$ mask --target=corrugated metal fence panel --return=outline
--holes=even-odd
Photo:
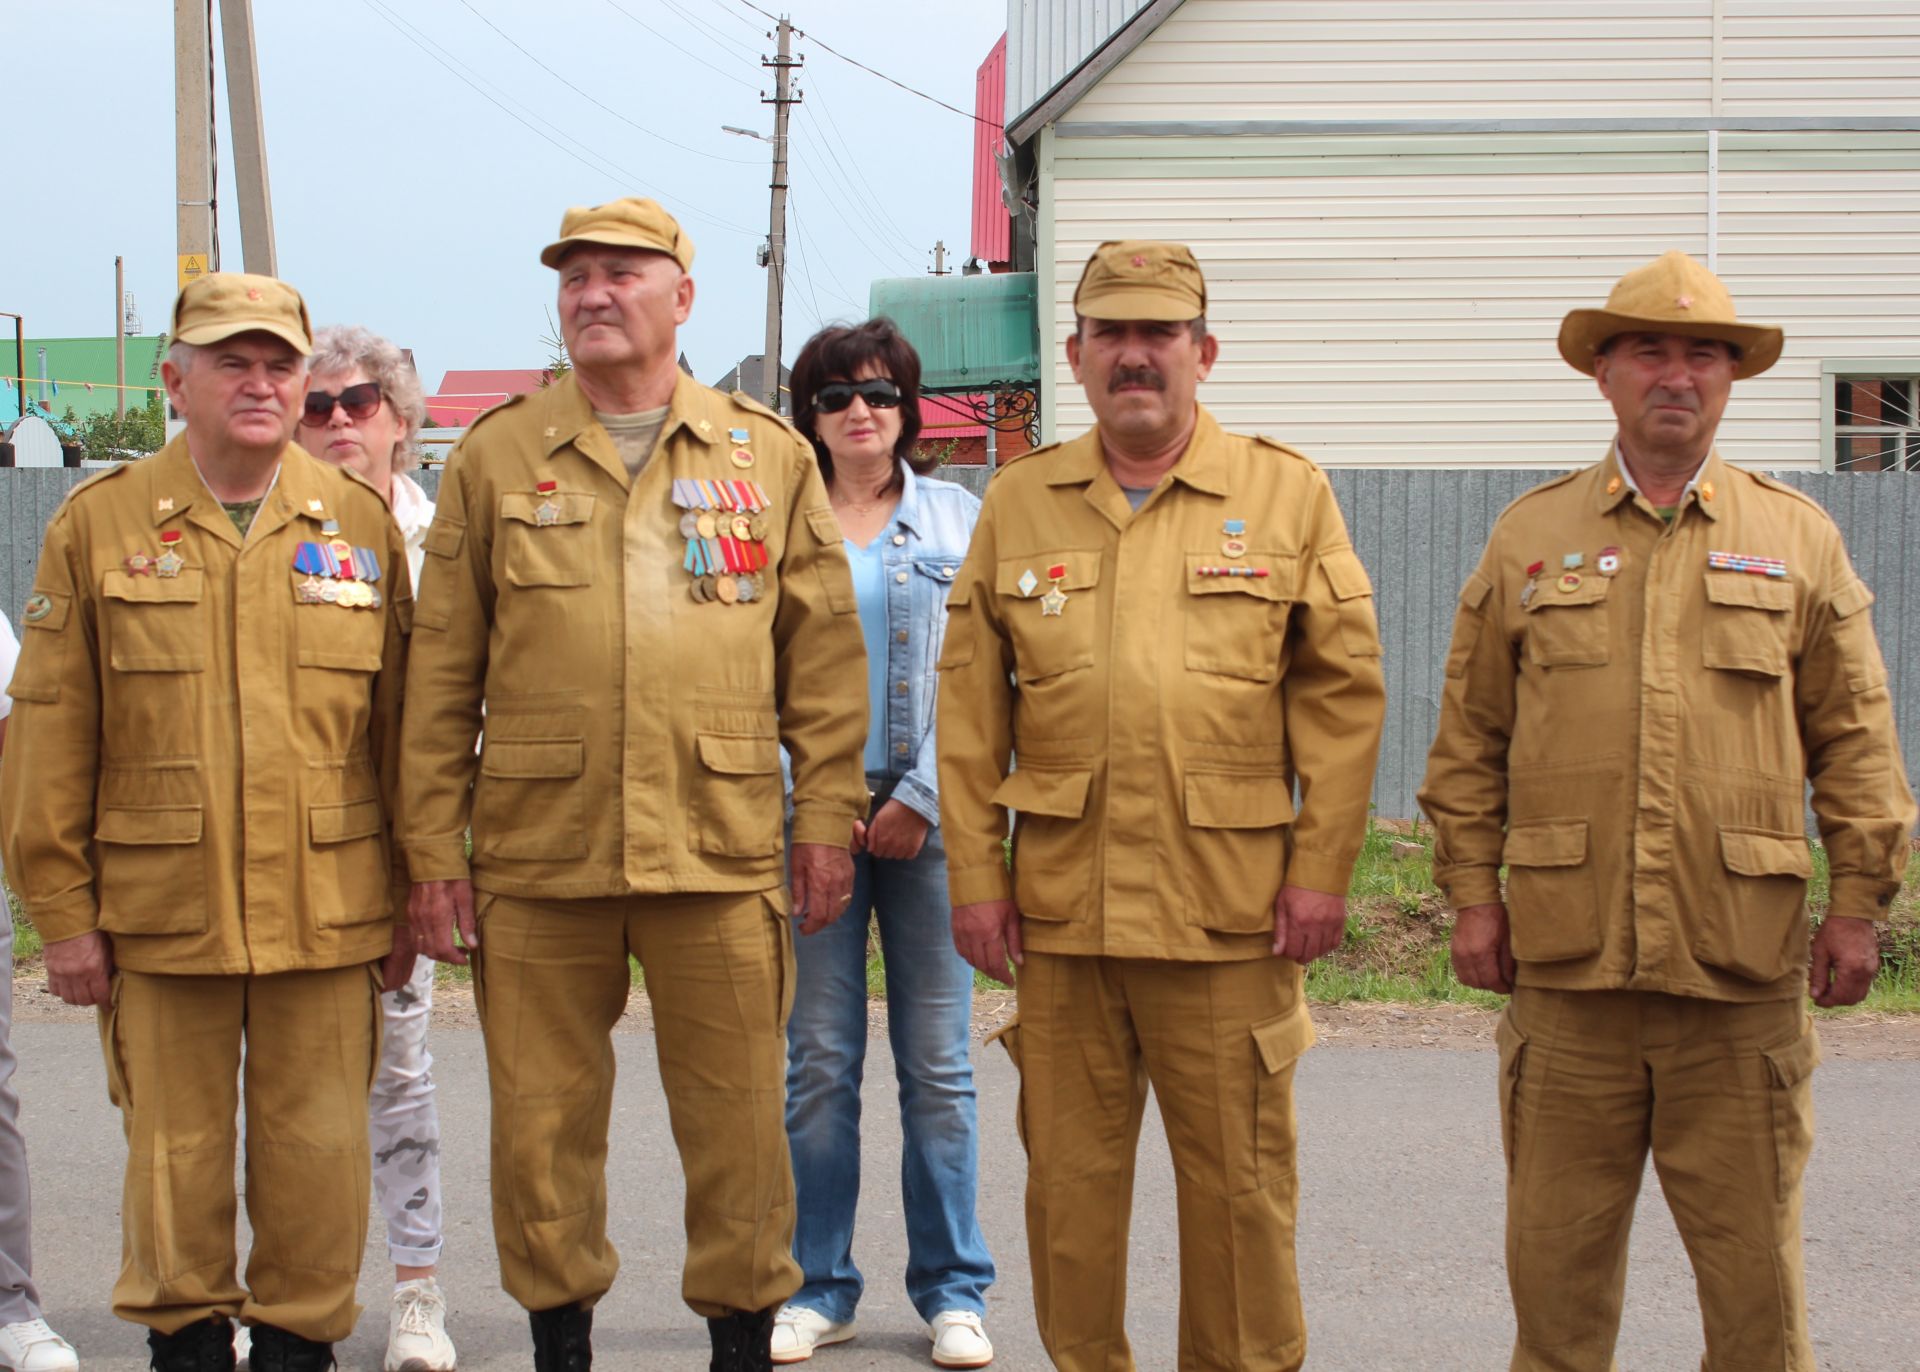
[[[1437,720],[1443,669],[1458,590],[1476,563],[1494,519],[1511,500],[1553,474],[1521,470],[1454,471],[1337,469],[1328,473],[1359,554],[1372,576],[1385,648],[1388,714],[1373,799],[1381,817],[1410,818]],[[1908,778],[1920,790],[1920,556],[1920,479],[1898,475],[1794,473],[1779,478],[1821,502],[1834,516],[1860,573],[1877,594],[1873,616],[1895,690],[1896,721],[1906,749]],[[0,604],[15,621],[30,585],[42,529],[66,493],[84,473],[59,469],[0,471],[0,526],[8,541],[0,566]],[[940,474],[979,492],[989,474],[983,469],[947,469]],[[438,488],[437,471],[419,474],[430,495]]]

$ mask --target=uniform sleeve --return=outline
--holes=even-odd
[[[404,538],[390,519],[383,555],[388,569],[387,608],[381,666],[375,681],[369,742],[392,832],[392,912],[397,923],[407,921],[408,870],[399,841],[401,738],[405,677],[413,608],[413,595]]]
[[[1380,644],[1368,576],[1353,549],[1329,484],[1317,470],[1313,478],[1307,564],[1289,630],[1291,658],[1281,685],[1286,734],[1302,798],[1285,883],[1328,893],[1346,894],[1364,835],[1385,710]]]
[[[48,529],[37,566],[34,589],[23,618],[21,654],[8,690],[14,703],[0,775],[0,847],[11,884],[43,940],[54,943],[98,928],[98,902],[92,858],[101,697],[95,614],[70,502]]]
[[[1460,593],[1445,670],[1440,719],[1417,802],[1435,827],[1434,878],[1455,909],[1501,901],[1499,874],[1507,814],[1507,759],[1516,710],[1517,657],[1498,615],[1497,559],[1491,543]]]
[[[480,730],[495,593],[491,577],[491,529],[483,517],[470,525],[469,512],[481,508],[475,497],[477,479],[470,453],[453,453],[443,476],[436,513],[428,534],[408,656],[400,765],[400,835],[412,882],[468,878],[466,839],[477,760],[475,746]]]
[[[1887,674],[1869,613],[1874,596],[1854,571],[1837,530],[1831,534],[1816,600],[1809,612],[1794,689],[1807,758],[1812,810],[1830,862],[1832,915],[1885,921],[1902,882],[1916,813],[1897,741]]]
[[[778,599],[774,619],[776,688],[781,738],[791,761],[793,794],[792,842],[848,846],[854,821],[866,815],[867,797],[863,757],[868,723],[865,654],[851,574],[841,542],[841,533],[812,453],[798,437],[791,439],[793,474],[785,542],[777,578]]]
[[[991,488],[958,578],[948,597],[948,622],[939,660],[937,755],[940,811],[951,904],[957,906],[1014,898],[1005,852],[1009,820],[1006,808],[992,799],[1008,774],[1012,755],[1014,694],[1012,643],[998,617],[993,588],[998,558],[994,528],[995,491]]]

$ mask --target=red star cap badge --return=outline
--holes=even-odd
[[[1131,264],[1137,268],[1143,267],[1147,265],[1145,256],[1140,254],[1135,254],[1131,260]]]
[[[1678,308],[1683,310],[1690,309],[1693,303],[1692,297],[1687,295],[1681,295],[1676,298],[1675,303]]]
[[[246,293],[249,301],[257,302],[262,299],[262,293],[256,288],[249,288]]]

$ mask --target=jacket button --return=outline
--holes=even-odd
[[[907,631],[903,630],[896,633],[896,640],[901,643],[907,643],[909,639],[909,635]]]
[[[896,688],[898,694],[906,694],[910,689],[908,681],[899,681]]]
[[[955,574],[955,569],[950,566],[946,566],[941,569],[941,574],[943,578],[950,578]]]
[[[896,753],[905,755],[909,750],[909,746],[903,742],[896,744]]]
[[[908,581],[908,573],[902,571],[896,574],[895,580],[899,583],[904,583]]]
[[[892,543],[896,546],[901,546],[905,544],[906,540],[905,535],[896,533],[892,538]]]

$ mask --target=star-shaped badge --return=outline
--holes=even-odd
[[[1687,310],[1691,308],[1694,302],[1692,296],[1684,295],[1677,296],[1675,302],[1676,307],[1682,310]]]
[[[1068,599],[1067,595],[1056,585],[1043,596],[1040,601],[1043,616],[1061,617]]]

